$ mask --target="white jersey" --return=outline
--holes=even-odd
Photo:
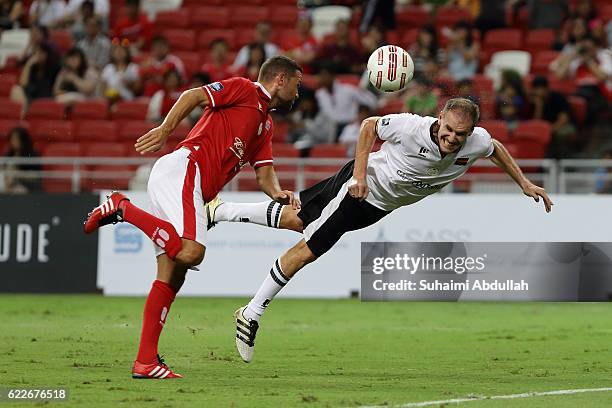
[[[379,208],[388,211],[414,203],[436,192],[465,173],[478,158],[488,157],[493,153],[494,147],[490,134],[482,127],[475,127],[472,134],[468,136],[464,145],[459,151],[442,157],[438,146],[431,138],[431,126],[437,119],[433,117],[424,117],[414,114],[402,113],[389,115],[379,118],[376,127],[377,135],[385,141],[380,150],[369,155],[367,170],[367,181],[370,191],[366,201]]]

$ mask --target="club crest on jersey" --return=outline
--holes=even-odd
[[[439,175],[439,169],[435,168],[430,168],[426,171],[429,176],[435,176]]]
[[[219,82],[213,82],[215,83],[211,83],[209,86],[211,89],[217,92],[222,91],[220,90],[224,89],[223,85]]]
[[[265,126],[266,131],[269,131],[271,127],[271,120],[267,120]]]
[[[261,123],[259,124],[258,133],[257,132],[258,136],[261,135],[263,128],[263,124]]]
[[[385,126],[389,125],[390,121],[390,118],[383,118],[381,122],[381,126]]]
[[[459,165],[464,166],[468,164],[469,158],[467,157],[460,157],[455,161],[455,165]]]

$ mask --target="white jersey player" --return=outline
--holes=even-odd
[[[552,204],[545,190],[529,181],[501,143],[491,137],[485,129],[475,126],[479,118],[479,107],[468,99],[456,98],[448,101],[437,118],[420,116],[407,113],[368,118],[363,122],[354,160],[349,162],[337,173],[300,193],[301,208],[297,209],[271,201],[251,204],[223,203],[217,199],[207,205],[209,227],[220,221],[249,222],[276,228],[290,229],[303,233],[304,238],[274,262],[262,285],[250,303],[235,312],[237,329],[236,344],[242,359],[247,362],[252,359],[255,337],[261,316],[272,299],[299,270],[325,253],[347,232],[363,228],[373,224],[397,208],[414,203],[436,192],[465,173],[478,158],[488,158],[510,175],[527,196],[543,199],[546,212],[550,212]],[[376,137],[386,140],[378,152],[371,153]]]

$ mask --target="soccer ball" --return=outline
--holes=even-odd
[[[414,65],[412,59],[408,53],[400,47],[392,45],[385,45],[374,51],[370,56],[367,64],[368,78],[373,86],[377,89],[384,92],[395,92],[403,89],[408,82],[412,79],[414,72]]]

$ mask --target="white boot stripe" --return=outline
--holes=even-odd
[[[160,377],[158,378],[162,379],[169,375],[170,374],[170,370],[167,370],[164,375],[163,375]]]
[[[165,368],[162,368],[158,373],[153,376],[158,378],[162,375],[167,371]]]
[[[161,367],[159,366],[157,366],[147,375],[151,376],[155,374]]]

